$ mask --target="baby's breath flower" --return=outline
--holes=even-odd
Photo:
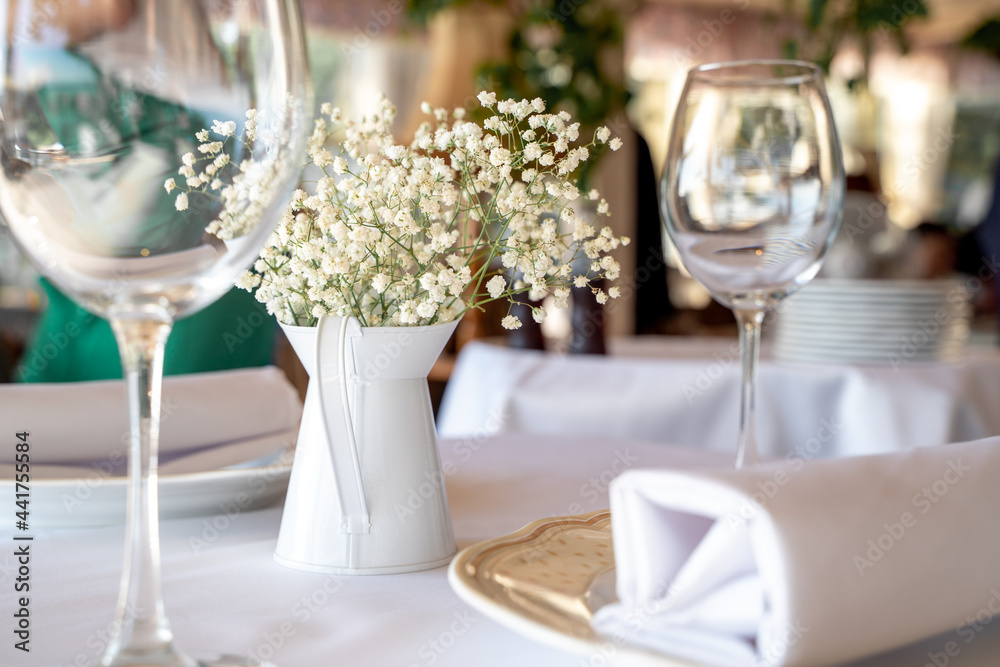
[[[170,177],[164,184],[167,193],[169,193],[177,187],[174,179]]]
[[[482,124],[466,121],[464,109],[446,110],[420,105],[434,120],[421,125],[410,145],[399,145],[391,133],[396,107],[382,97],[375,114],[357,121],[342,121],[340,111],[325,103],[314,125],[306,153],[322,174],[309,192],[298,190],[250,273],[239,276],[238,286],[256,291],[256,297],[286,324],[312,325],[323,315],[354,315],[366,326],[408,326],[450,321],[489,301],[523,294],[536,301],[552,295],[556,307],[566,307],[572,285],[585,286],[616,278],[622,269],[607,253],[628,240],[615,237],[606,227],[597,232],[576,206],[580,193],[572,176],[606,134],[601,130],[588,145],[576,145],[580,127],[566,112],[546,115],[543,100],[497,100],[495,93],[482,92],[478,99],[490,117]],[[231,164],[225,141],[237,132],[234,124],[215,122],[211,130],[224,141],[209,141],[210,133],[200,133],[198,151],[184,155],[179,172],[187,186],[165,181],[166,191],[182,190],[174,204],[186,208],[188,193],[211,191],[222,203],[223,213],[207,230],[225,240],[243,234],[241,210],[260,197],[253,188],[264,165],[251,156]],[[254,141],[273,142],[275,135],[267,118],[251,110],[243,127],[243,140],[252,152]],[[518,316],[506,315],[501,324],[510,330],[523,326]],[[620,289],[594,290],[599,299],[617,298]],[[545,309],[532,307],[532,319],[542,322]],[[335,148],[330,142],[332,136],[344,137]],[[592,190],[587,197],[598,202],[599,194]],[[582,257],[585,275],[576,275]]]
[[[222,150],[223,146],[222,142],[217,141],[202,144],[198,146],[198,150],[203,153],[209,154],[213,154],[217,153]]]
[[[610,140],[608,145],[612,151],[618,151],[622,146],[622,142],[620,138],[615,137]]]
[[[489,108],[495,105],[497,102],[496,94],[492,92],[483,91],[478,94],[478,99],[481,105],[485,108]]]
[[[522,324],[519,318],[513,315],[507,315],[502,319],[501,324],[504,328],[510,330],[514,330],[520,328]]]
[[[188,209],[189,204],[188,197],[187,193],[181,192],[183,193],[178,194],[175,200],[175,208],[179,211],[183,211]]]
[[[610,131],[607,127],[603,126],[599,127],[596,133],[597,140],[601,143],[607,143],[610,137]]]
[[[492,299],[497,299],[502,295],[507,286],[505,278],[499,274],[491,278],[486,284],[487,291]]]
[[[227,121],[223,122],[217,120],[213,122],[212,131],[216,134],[225,137],[234,136],[236,129],[236,123],[233,121]],[[198,138],[201,142],[206,140]]]

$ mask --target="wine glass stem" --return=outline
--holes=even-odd
[[[756,429],[755,416],[756,372],[759,354],[759,343],[761,326],[765,313],[761,310],[736,309],[735,313],[739,328],[739,343],[741,358],[741,391],[738,450],[736,462],[736,469],[757,465]]]
[[[158,445],[164,348],[171,329],[169,321],[115,318],[111,322],[120,349],[128,396],[130,443],[128,474],[125,555],[116,618],[117,633],[110,643],[101,664],[107,666],[140,664],[167,665],[195,665],[173,648],[173,637],[165,616],[161,594],[157,487]]]

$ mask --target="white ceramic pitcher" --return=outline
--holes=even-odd
[[[419,327],[362,327],[354,317],[322,317],[316,327],[281,326],[310,377],[275,557],[278,562],[297,569],[343,574],[386,574],[433,568],[446,564],[456,552],[426,377],[458,322]]]

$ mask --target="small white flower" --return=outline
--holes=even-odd
[[[186,193],[180,193],[175,200],[175,206],[178,211],[183,211],[188,209],[189,202],[188,201],[188,197]]]
[[[496,299],[500,297],[506,289],[507,285],[505,278],[500,275],[494,275],[486,284],[486,288],[492,299]]]
[[[615,137],[610,140],[608,145],[612,151],[618,151],[622,146],[622,142],[620,138]]]
[[[233,136],[236,130],[236,123],[233,121],[220,122],[222,121],[215,120],[212,127],[212,131],[218,135],[226,137]]]
[[[542,150],[540,145],[536,142],[531,142],[525,146],[523,153],[525,161],[531,161],[536,160],[542,156]]]
[[[372,285],[373,289],[380,294],[384,293],[390,283],[390,279],[385,273],[377,273],[372,280]]]
[[[198,150],[203,153],[209,154],[213,154],[217,153],[222,150],[223,146],[222,142],[217,141],[199,145]]]
[[[588,280],[586,276],[581,275],[577,275],[574,279],[574,286],[578,288],[584,287],[588,285]]]
[[[595,294],[596,300],[599,304],[603,305],[603,304],[607,303],[608,299],[608,294],[601,290],[596,290]]]
[[[432,300],[428,299],[421,302],[416,309],[416,314],[422,318],[430,318],[437,312],[439,305]]]
[[[245,271],[238,276],[235,282],[235,286],[246,291],[250,291],[259,285],[261,281],[260,276],[250,271]]]
[[[170,177],[164,184],[167,193],[169,193],[177,187],[174,179]]]
[[[621,292],[619,286],[612,286],[608,291],[609,296],[614,299],[619,298]]]
[[[521,327],[521,321],[515,316],[511,315],[507,315],[502,319],[501,324],[504,328],[509,330],[513,330],[517,329]]]
[[[487,108],[491,107],[495,105],[497,101],[496,94],[493,92],[482,91],[477,96],[480,103],[483,107]]]
[[[333,159],[332,168],[335,174],[341,175],[347,172],[348,166],[347,162],[342,156],[338,156]]]
[[[607,127],[603,126],[597,129],[596,136],[600,143],[605,143],[609,140],[610,136],[610,131]]]

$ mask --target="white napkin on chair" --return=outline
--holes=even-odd
[[[160,434],[160,459],[167,473],[172,460],[185,456],[200,469],[210,469],[260,457],[264,450],[275,451],[292,442],[302,412],[297,392],[275,366],[166,377],[163,382]],[[129,445],[126,393],[123,380],[69,383],[0,385],[0,420],[11,439],[16,432],[29,432],[31,464],[59,466],[86,466],[96,462],[110,462],[120,474]],[[0,449],[0,465],[13,462],[14,447]],[[175,472],[188,472],[192,466],[181,464]]]
[[[732,667],[747,665],[819,666],[837,664],[898,647],[950,630],[1000,609],[1000,437],[955,445],[919,448],[884,455],[813,461],[794,459],[746,470],[681,471],[635,470],[626,472],[610,485],[619,602],[600,609],[592,622],[597,631],[649,649],[705,664]]]

